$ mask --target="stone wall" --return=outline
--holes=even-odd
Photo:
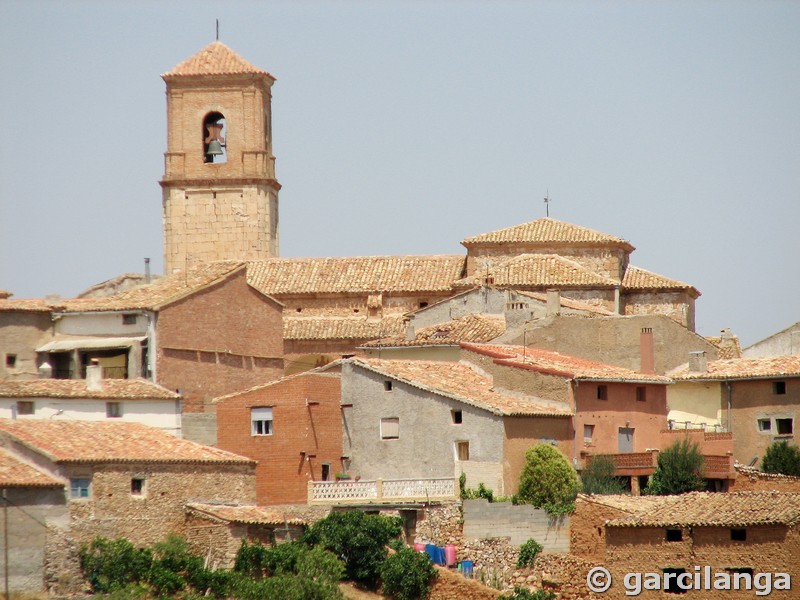
[[[416,537],[413,543],[431,543],[441,546],[452,544],[458,545],[462,543],[462,520],[461,501],[428,506],[421,510],[416,525]]]
[[[50,311],[23,311],[1,310],[0,315],[0,378],[19,379],[28,379],[38,377],[37,355],[35,350],[40,344],[50,340],[50,332],[52,325]],[[14,367],[8,367],[9,355],[13,356]]]
[[[543,510],[527,505],[514,505],[509,502],[490,503],[484,499],[476,499],[463,501],[463,536],[465,540],[508,537],[512,546],[519,546],[533,538],[549,552],[569,552],[570,519],[569,515],[556,520]]]

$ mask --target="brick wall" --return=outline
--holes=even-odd
[[[210,409],[209,404],[212,398],[280,378],[283,368],[283,351],[281,307],[246,284],[246,275],[243,269],[224,281],[168,306],[160,311],[157,326],[158,359],[157,370],[158,383],[172,390],[184,390],[184,412],[202,412]]]
[[[340,402],[340,376],[336,373],[324,372],[300,374],[220,401],[217,405],[218,443],[220,448],[257,460],[256,476],[257,500],[259,504],[305,503],[307,499],[307,481],[322,479],[322,464],[330,464],[330,476],[342,471],[342,422]],[[251,407],[273,407],[273,433],[269,435],[251,435]]]
[[[605,540],[606,534],[605,521],[621,517],[628,514],[619,509],[611,507],[605,504],[592,501],[590,497],[580,496],[576,502],[576,509],[570,517],[570,527],[569,531],[570,539],[569,551],[571,555],[599,564],[605,560]]]

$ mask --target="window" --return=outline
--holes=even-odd
[[[684,577],[681,581],[680,576],[686,572],[686,569],[680,568],[667,568],[663,570],[665,587],[664,588],[664,592],[672,594],[682,594],[687,593],[693,581]],[[683,587],[678,583],[683,583]]]
[[[775,418],[777,433],[779,435],[789,435],[793,434],[793,418]]]
[[[393,387],[393,382],[390,380],[385,380],[384,383],[384,387],[385,391],[392,391]]]
[[[90,488],[91,480],[88,478],[70,478],[70,499],[88,498],[90,494]]]
[[[131,496],[144,496],[145,478],[131,478]]]
[[[778,395],[786,395],[786,381],[774,381],[773,384],[773,394]]]
[[[426,307],[430,304],[428,302],[424,301],[420,301],[418,307],[419,305],[419,309],[421,309]]]
[[[682,529],[666,529],[666,540],[669,542],[677,542],[682,541]]]
[[[467,461],[470,459],[469,448],[469,441],[460,441],[456,442],[456,446],[457,460],[462,461]]]
[[[743,528],[736,529],[732,528],[730,531],[732,541],[746,541],[747,537],[747,530]]]
[[[122,418],[122,406],[120,402],[106,402],[106,414],[107,418]]]
[[[265,436],[273,434],[273,416],[272,407],[262,407],[258,408],[251,408],[251,435],[256,436]]]
[[[35,411],[35,406],[33,401],[16,401],[16,409],[17,415],[33,415]]]
[[[329,481],[330,479],[330,464],[328,463],[323,463],[321,466],[321,480],[324,481]]]
[[[646,401],[646,387],[644,386],[637,386],[636,389],[636,400],[638,401],[642,401],[642,402]]]
[[[451,413],[452,423],[455,424],[461,424],[463,421],[463,414],[461,410],[452,410]]]
[[[584,427],[584,441],[588,443],[588,442],[592,442],[595,425],[591,424],[585,424]]]
[[[125,325],[135,325],[137,321],[137,315],[135,314],[123,314],[122,317],[122,324]]]
[[[607,400],[608,398],[608,393],[607,386],[605,385],[598,385],[597,388],[597,399],[600,400]]]
[[[6,368],[15,368],[17,356],[14,354],[6,354],[5,358],[5,362]]]
[[[771,432],[771,420],[768,418],[762,418],[757,420],[758,430],[762,432]]]
[[[381,439],[399,439],[399,418],[393,417],[395,418],[382,418],[380,422],[380,431]]]

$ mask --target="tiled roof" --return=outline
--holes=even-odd
[[[600,287],[613,288],[617,283],[609,278],[597,274],[576,262],[555,254],[523,254],[493,266],[487,270],[455,282],[454,286],[460,287],[467,286],[471,287],[484,282],[490,277],[492,285],[507,287],[521,286],[582,288],[587,287],[595,288]]]
[[[63,301],[66,312],[117,310],[150,310],[160,308],[225,279],[244,267],[245,263],[229,261],[222,261],[201,264],[182,272],[163,277],[150,284],[136,287],[108,297],[71,299]]]
[[[497,364],[523,368],[573,379],[605,381],[641,382],[667,384],[671,382],[670,378],[661,375],[639,373],[626,368],[597,362],[569,355],[533,348],[525,348],[520,346],[461,343],[463,348],[495,358]]]
[[[561,417],[571,416],[571,411],[564,405],[529,396],[501,393],[494,390],[492,379],[481,374],[467,363],[442,361],[359,359],[349,359],[353,364],[404,382],[414,387],[448,397],[502,416],[538,416]]]
[[[0,397],[13,398],[29,398],[42,397],[46,398],[105,399],[129,399],[134,400],[167,399],[174,400],[181,397],[177,394],[155,383],[142,379],[102,379],[102,389],[97,391],[88,389],[86,380],[51,379],[0,379]]]
[[[575,310],[583,311],[605,316],[615,316],[614,312],[608,310],[598,306],[584,302],[574,300],[561,295],[560,300],[561,306]],[[545,293],[525,291],[515,290],[516,293],[543,302],[547,302],[547,296]]]
[[[269,73],[255,66],[224,44],[218,41],[214,41],[194,55],[180,63],[162,76],[162,78],[196,76],[246,74],[265,75],[272,77]]]
[[[621,495],[601,495],[579,494],[577,499],[580,501],[603,505],[631,514],[649,510],[662,503],[664,497],[660,496],[643,496]]]
[[[10,299],[0,299],[0,311],[39,312],[49,312],[63,307],[64,300],[58,300],[50,301],[46,299],[39,298],[31,299]]]
[[[361,257],[270,259],[262,261],[254,261],[248,264],[248,280],[251,285],[269,295],[327,293],[377,294],[383,292],[417,292],[450,291],[452,282],[462,276],[465,262],[465,257],[454,255],[433,255],[429,256],[377,256]]]
[[[530,222],[466,238],[461,242],[464,246],[483,244],[500,244],[504,243],[578,245],[608,245],[621,246],[630,252],[635,248],[627,241],[621,238],[576,225],[548,218],[542,218]]]
[[[322,316],[318,317],[284,317],[284,340],[319,340],[326,339],[331,340],[342,339],[365,340],[376,339],[387,335],[397,335],[404,329],[403,318],[399,316],[385,317],[381,319],[370,320],[366,316],[354,317]]]
[[[717,348],[717,359],[730,359],[739,358],[742,356],[742,352],[739,338],[729,334],[725,336],[706,336],[705,339]]]
[[[706,372],[690,372],[687,364],[680,367],[669,374],[674,380],[705,380],[709,379],[716,380],[765,378],[800,377],[800,355],[788,355],[784,356],[776,356],[708,361]]]
[[[217,519],[233,523],[280,525],[286,524],[297,525],[307,525],[307,519],[287,514],[282,511],[268,507],[248,505],[233,505],[189,503],[186,507],[201,514],[210,516]]]
[[[23,420],[0,419],[0,434],[8,435],[43,454],[55,462],[64,463],[121,463],[125,462],[219,464],[256,464],[253,460],[216,448],[181,439],[163,431],[137,423],[127,422],[56,421],[27,419]]]
[[[65,484],[59,481],[31,466],[19,460],[4,450],[0,448],[0,488],[17,487],[63,487]]]
[[[776,482],[796,483],[800,483],[800,477],[777,473],[765,472],[753,467],[737,463],[733,466],[738,476],[740,474],[744,477],[755,479],[768,480]]]
[[[664,496],[660,504],[650,507],[645,511],[609,521],[607,525],[619,527],[717,526],[724,527],[741,527],[757,525],[772,525],[777,524],[790,525],[800,522],[800,493],[769,491],[762,492],[744,492],[722,493],[697,492],[674,496]]]
[[[363,344],[363,347],[417,346],[456,345],[463,341],[480,343],[491,341],[506,331],[506,325],[504,316],[492,315],[472,314],[440,324],[419,329],[412,340],[407,340],[404,335],[389,337]]]
[[[697,297],[700,296],[700,292],[695,288],[689,284],[665,277],[635,266],[629,265],[626,269],[622,282],[622,287],[623,291],[643,290],[688,290]]]

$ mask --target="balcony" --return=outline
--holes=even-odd
[[[455,500],[459,494],[457,482],[454,478],[435,478],[431,479],[359,480],[351,480],[334,482],[328,481],[308,481],[308,505],[362,504],[394,504],[398,503]]]

